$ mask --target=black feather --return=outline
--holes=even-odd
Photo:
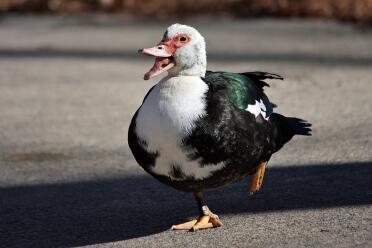
[[[251,72],[247,72],[241,73],[249,78],[254,81],[261,81],[267,79],[275,79],[284,80],[282,79],[284,78],[277,74],[270,73],[258,71],[255,71]],[[262,83],[266,86],[270,86],[265,82]]]

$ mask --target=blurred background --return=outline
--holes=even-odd
[[[235,0],[223,0],[219,1],[207,0],[200,1],[194,0],[181,0],[177,1],[159,0],[157,1],[145,0],[41,0],[0,0],[0,10],[8,12],[49,13],[75,13],[92,12],[117,13],[134,17],[139,17],[152,18],[158,20],[165,20],[174,17],[192,17],[199,16],[249,18],[266,16],[285,17],[316,17],[354,22],[369,25],[372,23],[372,0],[263,0],[257,1]]]
[[[0,247],[73,247],[86,245],[117,247],[218,247],[372,247],[372,81],[372,0],[261,0],[253,1],[231,0],[168,1],[128,0],[0,0]],[[146,93],[162,76],[143,82],[143,75],[153,65],[153,59],[137,54],[137,49],[155,45],[161,38],[167,26],[176,22],[195,26],[207,41],[208,69],[238,72],[261,70],[282,75],[285,81],[269,81],[270,87],[265,89],[270,99],[278,105],[276,112],[305,119],[313,123],[313,136],[295,138],[271,159],[261,194],[249,198],[249,180],[212,191],[207,194],[208,205],[224,220],[224,228],[195,233],[167,231],[170,225],[197,214],[191,195],[175,191],[151,178],[135,163],[127,144],[127,130],[131,119]]]

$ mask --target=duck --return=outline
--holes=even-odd
[[[210,210],[204,197],[204,192],[251,177],[250,190],[252,194],[258,192],[261,187],[268,162],[273,154],[277,152],[296,135],[311,136],[311,124],[303,119],[281,115],[273,111],[276,105],[271,102],[264,92],[264,87],[268,85],[265,80],[271,79],[284,80],[280,75],[257,71],[238,73],[207,70],[206,42],[203,36],[193,27],[177,23],[168,27],[159,43],[155,47],[141,49],[137,52],[155,58],[154,66],[143,75],[145,81],[164,72],[168,73],[149,90],[140,106],[133,116],[128,131],[128,144],[137,163],[149,174],[161,182],[180,191],[193,193],[199,212],[198,218],[171,226],[171,230],[189,230],[193,231],[223,226],[220,217]]]

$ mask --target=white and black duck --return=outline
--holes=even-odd
[[[282,79],[280,76],[264,72],[253,72],[239,73],[206,71],[206,51],[204,39],[196,29],[186,25],[174,24],[167,29],[160,43],[154,47],[140,50],[141,53],[155,57],[155,65],[143,76],[146,80],[165,71],[169,74],[151,88],[145,97],[142,104],[135,114],[129,127],[128,138],[129,145],[137,162],[146,171],[160,181],[181,191],[193,192],[199,207],[200,215],[198,219],[173,226],[172,229],[189,229],[193,230],[221,226],[222,224],[218,217],[209,210],[202,196],[204,191],[243,179],[249,175],[253,175],[251,189],[253,193],[261,187],[265,167],[272,154],[276,152],[295,135],[310,135],[310,124],[298,118],[289,118],[273,112],[273,105],[264,93],[265,79]]]

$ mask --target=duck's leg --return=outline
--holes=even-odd
[[[214,214],[210,211],[203,198],[203,196],[202,192],[194,192],[194,196],[197,202],[198,207],[200,212],[199,217],[198,219],[189,221],[187,222],[176,225],[173,225],[171,229],[174,230],[186,230],[197,231],[197,230],[222,226],[222,222],[220,221],[218,216]]]
[[[265,162],[261,162],[257,169],[257,170],[253,176],[252,176],[250,194],[252,195],[260,190],[260,189],[262,185],[265,171],[268,161],[263,161]]]

